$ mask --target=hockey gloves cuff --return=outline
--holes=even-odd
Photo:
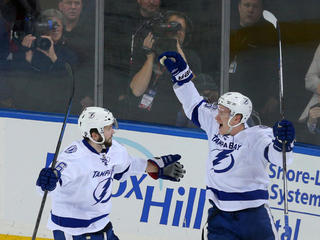
[[[273,127],[273,134],[275,138],[273,141],[273,145],[274,149],[280,152],[282,151],[283,145],[283,141],[285,144],[285,148],[286,152],[288,152],[292,151],[293,147],[293,143],[295,139],[295,130],[293,125],[290,121],[286,120],[281,120],[283,121],[278,122],[277,121]]]
[[[168,70],[171,74],[171,78],[173,82],[173,83],[177,83],[178,85],[182,85],[187,82],[188,82],[193,78],[193,74],[191,70],[188,65],[180,54],[176,52],[163,52],[158,58],[158,59],[162,65],[165,65]]]
[[[43,168],[40,172],[39,176],[37,180],[36,185],[40,187],[44,191],[51,191],[55,189],[56,187],[56,185],[59,180],[61,176],[61,173],[55,169],[54,170],[50,168]]]
[[[167,155],[159,157],[157,157],[147,160],[149,161],[157,166],[159,170],[158,171],[157,173],[152,173],[150,172],[148,173],[152,178],[157,179],[159,178],[172,181],[180,181],[180,180],[184,175],[186,171],[184,170],[183,165],[178,162],[177,162],[181,157],[180,155],[176,154],[174,155]]]

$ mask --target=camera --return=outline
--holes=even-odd
[[[49,50],[49,49],[51,46],[51,42],[49,39],[41,37],[43,35],[48,35],[48,32],[54,30],[58,27],[58,23],[54,21],[50,20],[46,20],[48,21],[38,22],[34,23],[34,27],[36,39],[33,43],[33,44],[31,48],[37,48],[37,47],[45,51]]]
[[[49,32],[57,28],[58,27],[58,23],[54,21],[50,20],[33,20],[33,17],[26,17],[24,21],[22,22],[16,22],[13,28],[13,39],[20,45],[23,39],[26,35],[31,34],[36,37],[36,39],[33,43],[31,47],[31,49],[39,48],[45,51],[49,50],[51,46],[51,42],[49,39],[41,37],[43,35],[48,35]]]
[[[182,29],[182,27],[180,23],[174,21],[167,23],[165,18],[158,18],[157,20],[152,22],[151,26],[151,30],[155,40],[153,47],[153,50],[158,54],[160,54],[165,51],[177,51],[177,41],[176,36],[178,31]]]
[[[182,27],[180,23],[173,21],[168,23],[164,22],[159,22],[158,24],[154,24],[152,28],[152,32],[155,38],[164,38],[172,36],[174,36]]]

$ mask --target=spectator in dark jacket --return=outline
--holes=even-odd
[[[67,62],[74,67],[77,63],[77,57],[74,52],[67,47],[64,43],[63,31],[64,29],[64,17],[62,13],[55,9],[47,9],[41,13],[40,17],[37,19],[37,23],[45,23],[52,20],[52,28],[45,31],[37,32],[33,35],[29,34],[24,37],[21,43],[21,48],[18,53],[14,55],[11,74],[11,83],[14,88],[16,107],[20,109],[27,110],[47,112],[54,112],[61,113],[65,112],[65,106],[70,95],[72,84],[69,73],[66,67]],[[72,113],[78,113],[80,108],[80,103],[73,105]]]
[[[74,66],[77,62],[77,57],[71,50],[64,46],[63,33],[65,23],[63,14],[59,11],[54,9],[48,9],[43,12],[37,22],[45,23],[51,21],[52,23],[52,29],[47,29],[47,31],[37,33],[36,36],[29,34],[24,37],[21,44],[23,47],[14,59],[19,62],[21,69],[27,70],[31,70],[45,72],[49,72],[55,74],[61,74],[66,73],[65,63],[68,63]]]

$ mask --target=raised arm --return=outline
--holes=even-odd
[[[216,105],[207,103],[207,102],[199,93],[195,87],[191,80],[194,78],[193,72],[188,65],[182,55],[176,52],[165,52],[159,56],[159,60],[161,64],[165,65],[168,70],[171,74],[171,79],[174,85],[173,86],[176,95],[179,100],[182,104],[185,113],[188,118],[193,121],[194,124],[206,131],[207,131],[213,127],[218,127],[214,120],[216,112]]]
[[[151,51],[149,51],[146,55],[146,59],[143,65],[140,69],[133,77],[130,83],[130,88],[133,94],[137,97],[141,96],[146,90],[147,89],[151,79],[152,75],[153,68],[153,64],[155,59],[155,53]],[[143,48],[148,49],[152,49],[152,48],[154,41],[153,36],[150,32],[144,40],[143,47]]]

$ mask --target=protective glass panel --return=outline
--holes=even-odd
[[[72,114],[79,114],[83,106],[93,104],[94,65],[94,29],[95,1],[75,0],[54,0],[49,1],[41,0],[18,0],[16,1],[1,1],[0,30],[0,102],[0,107],[4,108],[42,112],[59,113],[64,113],[72,90],[73,76],[76,83],[76,90],[71,111]]]
[[[319,120],[320,114],[319,101],[320,85],[319,62],[316,50],[319,43],[319,14],[320,2],[315,0],[302,1],[294,0],[272,1],[252,0],[243,0],[239,1],[231,1],[230,61],[229,70],[229,81],[230,91],[239,91],[251,98],[255,112],[249,122],[252,126],[260,123],[271,126],[282,117],[280,110],[284,113],[285,118],[293,122],[296,128],[297,141],[319,145]],[[281,68],[283,73],[283,108],[280,109],[279,86]],[[269,10],[275,17],[279,25],[274,26],[268,17],[264,18],[262,14],[262,10]],[[280,53],[278,32],[279,26],[281,31],[282,55],[282,61],[280,61]],[[283,63],[280,69],[280,62]]]
[[[220,76],[219,72],[220,68],[221,1],[204,0],[194,1],[178,1],[166,0],[146,1],[106,1],[105,12],[105,52],[104,105],[112,110],[118,118],[142,122],[184,127],[195,127],[186,117],[181,106],[173,92],[171,79],[165,68],[158,63],[157,58],[163,51],[177,51],[184,54],[190,67],[196,76],[194,82],[201,93],[211,101],[217,100],[219,90]]]

